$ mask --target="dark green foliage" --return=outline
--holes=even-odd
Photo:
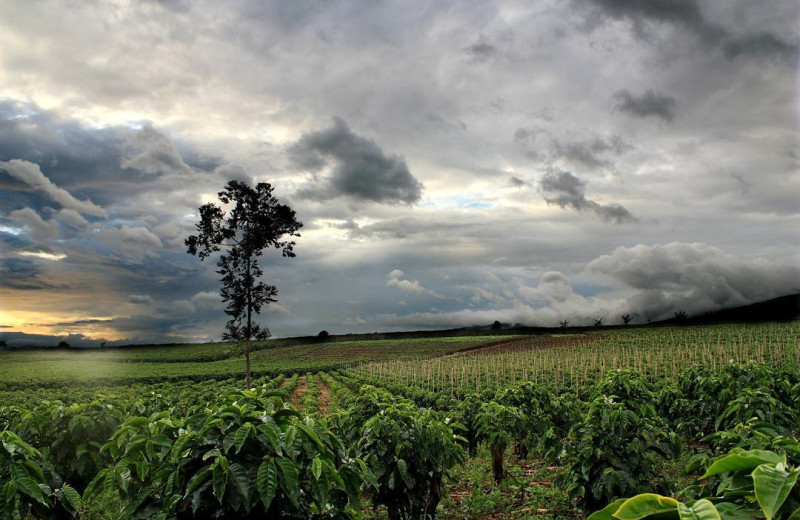
[[[408,403],[392,403],[364,423],[361,438],[355,450],[364,460],[377,479],[369,484],[374,505],[385,505],[391,520],[433,518],[436,514],[436,509],[444,493],[443,480],[447,473],[466,456],[453,429],[454,425],[446,418],[431,410],[421,410]]]
[[[511,386],[498,393],[497,398],[498,402],[518,408],[524,417],[524,426],[518,430],[515,440],[515,451],[520,458],[525,458],[530,450],[535,450],[541,455],[553,461],[563,449],[563,443],[570,429],[581,418],[581,407],[572,396],[558,396],[547,386],[528,382]]]
[[[492,458],[492,469],[494,480],[498,483],[503,480],[505,473],[503,465],[503,459],[506,448],[514,439],[519,437],[525,425],[525,415],[515,407],[504,405],[491,401],[481,405],[475,420],[478,439],[488,445]]]
[[[282,404],[283,393],[245,391],[228,397],[209,409],[197,410],[185,419],[173,417],[167,410],[147,417],[134,417],[126,421],[104,448],[116,461],[112,467],[100,471],[85,493],[90,496],[104,488],[117,490],[128,503],[121,515],[125,518],[150,518],[159,513],[166,513],[168,518],[226,519],[275,518],[310,518],[316,516],[332,518],[350,518],[359,501],[359,487],[364,477],[363,462],[346,460],[341,442],[319,424]]]
[[[571,429],[566,447],[565,462],[570,466],[563,480],[570,494],[579,499],[584,510],[593,511],[605,504],[612,498],[648,491],[664,491],[652,489],[652,478],[661,459],[675,456],[679,449],[678,438],[668,430],[666,421],[657,416],[653,403],[655,398],[639,375],[620,371],[612,373],[594,390],[595,398],[590,403],[584,419]],[[603,391],[615,391],[622,395],[611,394],[606,395]]]
[[[77,514],[81,504],[80,494],[63,480],[46,461],[40,452],[28,444],[16,433],[9,431],[0,431],[0,520],[10,520],[17,518],[24,518],[30,515],[38,519],[57,520],[71,517]]]
[[[102,447],[125,419],[130,410],[121,403],[113,401],[104,402],[96,401],[86,404],[65,405],[59,401],[45,402],[23,415],[19,420],[15,428],[30,444],[35,445],[61,477],[81,493],[98,472],[109,464],[111,458],[100,452]]]

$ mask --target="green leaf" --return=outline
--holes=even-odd
[[[772,452],[764,450],[751,450],[747,451],[733,450],[729,454],[715,461],[708,469],[701,479],[705,479],[710,476],[722,473],[744,470],[754,469],[762,464],[769,463],[778,464],[782,459],[780,456]]]
[[[234,444],[236,448],[235,453],[239,454],[247,438],[250,429],[244,427],[240,427],[236,432],[234,436]]]
[[[405,478],[407,471],[407,464],[405,460],[401,459],[397,459],[397,465],[401,478]]]
[[[767,519],[771,520],[778,511],[786,499],[797,480],[800,470],[797,469],[787,470],[784,465],[781,463],[774,466],[767,464],[762,464],[755,469],[752,474],[754,485],[756,498]]]
[[[755,511],[754,510],[745,508],[729,502],[717,503],[716,507],[722,520],[753,520]]]
[[[619,508],[627,499],[622,498],[615,501],[608,505],[604,508],[590,515],[586,520],[617,520],[613,515]]]
[[[81,506],[81,498],[78,492],[70,486],[65,484],[60,490],[62,494],[61,501],[65,508],[74,516],[77,514]]]
[[[311,468],[312,474],[316,480],[319,480],[322,472],[322,464],[320,459],[317,455],[312,461]]]
[[[787,520],[800,520],[800,508],[798,508],[789,516]]]
[[[281,487],[283,488],[293,505],[297,506],[297,501],[299,494],[299,479],[297,469],[293,462],[291,460],[283,458],[278,458],[277,464],[283,477],[281,483]]]
[[[638,520],[645,517],[656,514],[665,513],[677,510],[678,501],[672,498],[650,493],[644,493],[626,500],[613,515],[620,520]]]
[[[248,501],[250,493],[250,478],[247,469],[242,465],[238,463],[232,463],[229,469],[230,473],[233,477],[233,484],[245,502]]]
[[[682,503],[678,503],[678,512],[681,520],[722,520],[720,515],[713,503],[706,499],[702,499],[695,502],[690,506]]]
[[[37,502],[43,505],[47,505],[42,489],[37,484],[30,476],[25,467],[19,463],[14,463],[11,467],[11,476],[16,485],[17,489]]]
[[[228,473],[227,471],[228,467],[218,463],[215,463],[212,470],[213,486],[214,493],[219,503],[222,504],[223,499],[228,477]],[[219,461],[224,459],[218,459]]]
[[[268,458],[262,462],[257,473],[257,487],[261,501],[264,505],[265,511],[269,509],[270,505],[276,494],[278,484],[277,473],[277,469],[272,458]]]

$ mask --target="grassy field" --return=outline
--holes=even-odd
[[[55,386],[73,383],[100,383],[158,382],[174,379],[221,379],[238,376],[243,373],[244,360],[240,348],[232,343],[201,344],[97,349],[62,349],[0,350],[0,388],[18,388],[42,385]],[[347,363],[393,359],[404,359],[451,353],[485,343],[509,338],[509,336],[465,336],[452,338],[426,338],[315,342],[302,341],[298,344],[288,340],[275,340],[261,343],[253,354],[253,373],[257,375],[275,375],[279,373],[337,368]]]

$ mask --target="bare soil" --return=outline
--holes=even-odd
[[[298,379],[298,383],[293,393],[291,398],[291,402],[298,411],[302,411],[302,401],[304,396],[308,390],[308,382],[306,377],[304,375]]]
[[[318,374],[315,379],[320,390],[320,393],[318,399],[318,406],[319,410],[322,414],[326,414],[330,408],[331,404],[331,400],[330,389],[324,382]]]

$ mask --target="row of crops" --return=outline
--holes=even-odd
[[[466,351],[455,355],[409,360],[394,359],[360,364],[353,369],[368,376],[403,384],[418,386],[435,391],[444,390],[453,392],[501,388],[506,385],[527,381],[576,387],[600,380],[608,370],[627,369],[642,374],[650,380],[675,378],[687,368],[698,366],[719,368],[730,363],[760,363],[778,367],[797,366],[800,361],[800,328],[795,322],[760,325],[728,325],[712,327],[688,327],[639,329],[586,335],[532,336],[492,348]]]
[[[238,380],[178,381],[155,384],[0,392],[0,511],[0,518],[204,518],[359,518],[385,514],[390,518],[474,517],[470,511],[449,512],[446,506],[463,468],[483,459],[497,486],[512,479],[518,467],[539,466],[553,472],[552,484],[565,499],[558,506],[511,515],[573,518],[593,513],[596,520],[633,520],[653,515],[675,518],[800,518],[800,442],[800,372],[797,361],[797,331],[790,324],[726,329],[675,329],[649,339],[645,330],[618,335],[619,348],[600,366],[586,366],[615,336],[534,339],[410,363],[358,365],[346,370],[306,371],[257,379],[254,390],[240,391]],[[658,358],[671,367],[647,367]],[[452,378],[437,365],[454,367]],[[537,353],[537,365],[522,366]],[[527,378],[509,375],[527,370]],[[665,355],[673,347],[673,361]]]

